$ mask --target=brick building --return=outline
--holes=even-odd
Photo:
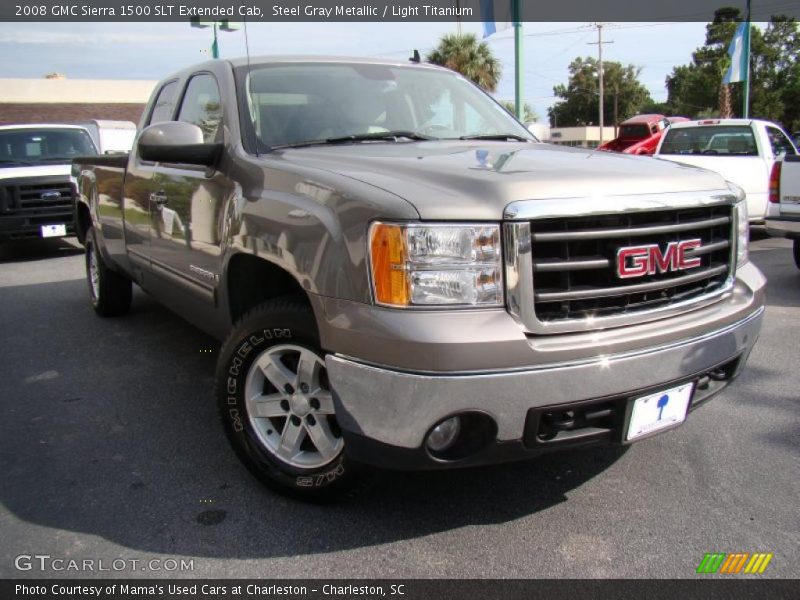
[[[47,122],[78,122],[93,119],[116,120],[129,120],[137,124],[156,82],[140,80],[107,80],[69,79],[62,76],[54,75],[39,79],[24,79],[0,78],[0,124]]]

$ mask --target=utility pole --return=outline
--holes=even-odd
[[[602,144],[604,140],[604,96],[603,65],[602,50],[603,44],[613,43],[613,41],[602,41],[602,29],[605,24],[597,22],[596,25],[598,32],[598,42],[590,42],[589,45],[598,45],[598,68],[599,90],[599,126],[600,130],[599,135],[599,144]]]
[[[618,136],[618,95],[619,93],[617,84],[615,85],[614,92],[614,137],[617,138]]]

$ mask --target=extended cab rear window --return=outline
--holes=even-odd
[[[753,156],[757,156],[758,152],[756,142],[752,130],[749,126],[717,125],[700,125],[695,127],[669,128],[667,132],[659,154],[682,155]]]
[[[651,134],[650,130],[646,124],[633,124],[631,125],[622,125],[620,128],[620,132],[619,137],[625,139],[644,139],[650,136]]]

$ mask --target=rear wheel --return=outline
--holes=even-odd
[[[105,317],[118,316],[127,313],[130,307],[132,298],[132,282],[124,276],[108,268],[99,251],[94,228],[90,227],[87,231],[85,242],[85,256],[87,280],[92,304],[97,314]]]
[[[795,263],[798,269],[800,269],[800,238],[793,239],[793,254]]]
[[[253,310],[239,321],[221,349],[217,373],[217,393],[221,417],[232,445],[240,458],[251,471],[271,488],[285,495],[311,501],[329,501],[352,493],[363,478],[363,468],[349,461],[344,452],[344,442],[336,418],[332,393],[312,311],[302,299],[283,299],[267,303]]]

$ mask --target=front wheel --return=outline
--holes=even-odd
[[[800,239],[793,239],[793,254],[795,263],[798,269],[800,269]]]
[[[327,376],[323,353],[320,348],[313,313],[301,299],[283,299],[267,303],[253,310],[239,321],[221,349],[217,372],[217,395],[221,417],[233,447],[246,466],[271,488],[285,495],[311,501],[327,501],[352,493],[363,478],[364,469],[348,460],[344,452],[344,442],[336,418],[332,391]]]

